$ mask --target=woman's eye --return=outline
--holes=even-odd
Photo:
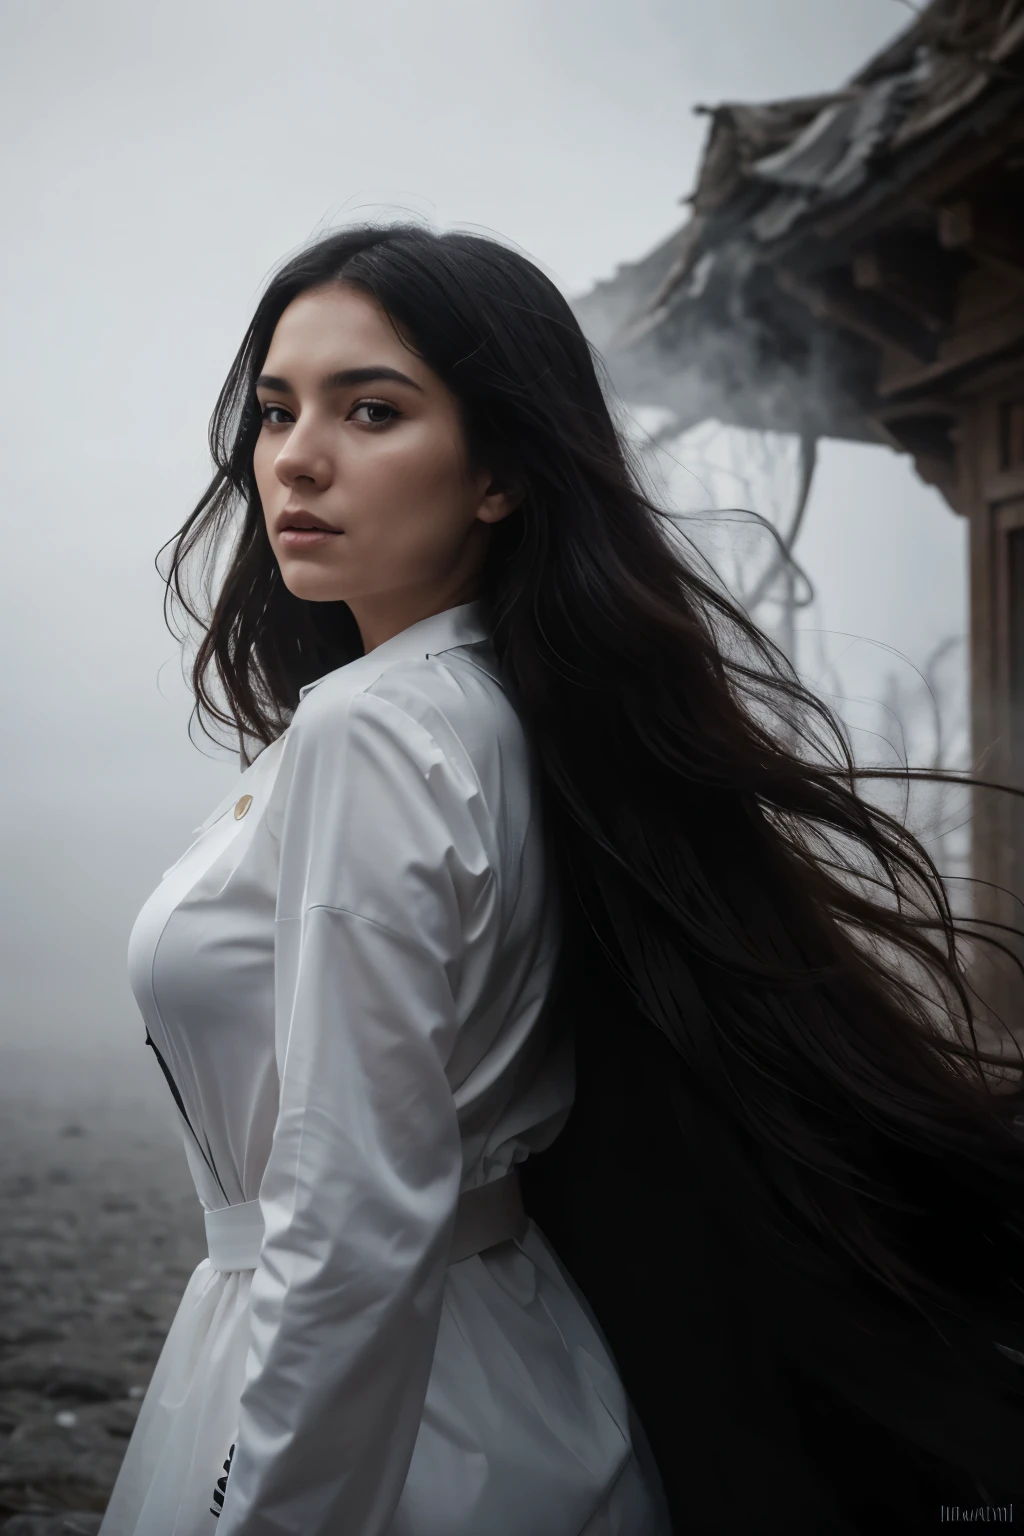
[[[383,401],[372,401],[366,400],[358,403],[350,414],[350,419],[358,420],[361,424],[376,427],[383,427],[392,419],[402,414],[396,408]],[[270,404],[260,406],[261,421],[272,426],[285,425],[294,421],[293,415],[286,407]]]
[[[364,424],[371,426],[382,426],[400,414],[393,406],[381,401],[362,401],[357,404],[352,413],[352,419],[361,419]],[[368,416],[359,417],[359,412],[367,412]]]

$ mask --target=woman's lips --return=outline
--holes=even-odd
[[[282,530],[279,536],[281,543],[288,547],[299,548],[304,548],[319,544],[339,535],[339,531],[315,528],[310,529],[287,528]]]

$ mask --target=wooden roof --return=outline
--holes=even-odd
[[[1024,341],[1024,0],[932,0],[905,31],[839,90],[778,102],[698,107],[711,121],[688,220],[646,259],[624,266],[575,305],[582,324],[604,353],[618,392],[633,404],[654,403],[673,409],[680,429],[711,416],[745,425],[910,445],[893,430],[894,421],[919,419],[922,392],[946,389],[973,362]],[[1022,313],[1003,317],[989,345],[963,342],[963,305],[975,270],[1009,287]],[[921,431],[942,437],[942,411]]]

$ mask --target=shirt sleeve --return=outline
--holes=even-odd
[[[263,1250],[250,1292],[251,1335],[235,1447],[217,1533],[228,1536],[381,1536],[390,1524],[411,1462],[431,1368],[463,1163],[459,1126],[446,1068],[460,1024],[460,974],[468,947],[490,930],[494,875],[480,821],[484,809],[470,768],[446,756],[429,730],[393,702],[367,693],[331,703],[321,688],[316,708],[295,716],[267,814],[280,818],[280,869],[275,938],[275,1008],[280,1100],[271,1153],[259,1192],[265,1223]]]

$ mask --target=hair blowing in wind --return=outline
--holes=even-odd
[[[800,1381],[977,1480],[1024,1495],[1024,1369],[1006,1351],[1024,1351],[1023,1089],[1017,1064],[979,1049],[963,944],[932,858],[899,820],[868,801],[839,723],[768,640],[687,555],[666,512],[655,505],[614,426],[593,354],[563,296],[531,262],[491,238],[396,225],[333,232],[287,260],[266,288],[216,405],[210,440],[217,473],[174,541],[167,588],[202,630],[192,680],[201,716],[265,745],[286,728],[302,685],[362,654],[359,632],[344,602],[303,603],[285,589],[268,540],[251,467],[260,421],[253,385],[280,314],[299,293],[337,279],[370,293],[460,402],[469,455],[523,490],[522,504],[491,531],[480,593],[505,683],[535,750],[548,848],[565,903],[565,937],[555,1006],[576,1036],[578,1100],[566,1135],[534,1170],[537,1219],[583,1289],[614,1349],[681,1522],[693,1506],[691,1456],[727,1480],[733,1457],[701,1425],[713,1412],[687,1400],[690,1382],[734,1397],[738,1443],[773,1445],[757,1473],[785,1488],[787,1461],[809,1430],[757,1422],[758,1396],[768,1378]],[[195,555],[206,578],[204,606],[184,579]],[[633,1257],[602,1263],[610,1243]],[[227,549],[215,590],[212,563]]]

